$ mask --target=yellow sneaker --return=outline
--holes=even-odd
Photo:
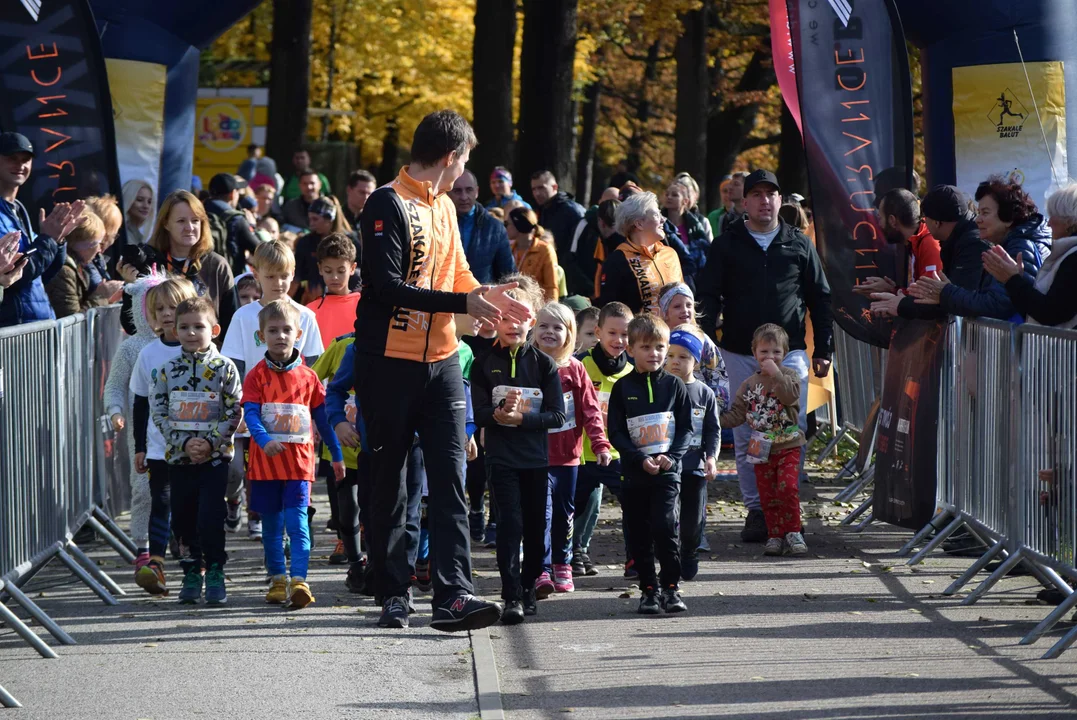
[[[288,577],[285,575],[276,575],[271,578],[271,585],[265,597],[267,603],[282,604],[286,602],[288,598]]]
[[[291,609],[301,609],[316,601],[309,586],[302,577],[292,577],[289,583],[288,590],[288,607]]]

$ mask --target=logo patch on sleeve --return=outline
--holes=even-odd
[[[384,228],[384,224],[382,220],[374,220],[374,230],[377,232],[383,232]]]

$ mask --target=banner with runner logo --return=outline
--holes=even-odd
[[[980,182],[995,173],[1019,181],[1042,210],[1048,192],[1065,184],[1068,180],[1065,76],[1062,61],[1027,63],[1024,67],[1019,63],[957,67],[952,70],[954,131],[957,186],[971,196]]]
[[[56,203],[120,190],[109,88],[97,28],[87,0],[10,0],[0,4],[0,44],[7,50],[0,55],[0,130],[18,132],[28,137],[35,149],[32,175],[18,195],[35,219],[39,208],[50,209]]]
[[[878,415],[875,446],[876,458],[873,511],[876,520],[915,530],[922,528],[932,517],[935,509],[937,474],[938,424],[941,366],[950,325],[948,320],[931,321],[898,319],[890,345]]]
[[[875,183],[884,172],[898,176],[900,185],[911,186],[913,137],[911,83],[904,37],[893,0],[855,3],[845,0],[787,0],[788,21],[804,139],[817,246],[831,288],[834,316],[842,328],[854,338],[883,348],[889,344],[891,321],[869,313],[870,299],[853,293],[853,288],[872,276],[890,277],[902,283],[906,275],[904,247],[886,243],[874,213]],[[786,20],[771,14],[772,27],[784,29]],[[779,56],[776,69],[786,65]]]

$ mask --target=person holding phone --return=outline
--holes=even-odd
[[[0,305],[0,327],[56,318],[45,291],[43,279],[51,279],[63,264],[66,257],[65,236],[75,227],[84,208],[84,202],[79,200],[74,203],[57,203],[47,217],[44,210],[40,211],[39,224],[40,236],[33,232],[29,212],[17,198],[18,190],[29,180],[34,154],[33,146],[25,136],[14,132],[0,133],[0,234],[9,245],[11,233],[17,233],[18,251],[22,255],[14,261],[20,267],[13,269],[0,266],[5,290]]]

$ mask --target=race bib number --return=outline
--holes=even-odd
[[[172,429],[191,431],[211,431],[214,427],[219,408],[219,394],[214,392],[198,392],[174,391],[169,394],[169,421]]]
[[[548,430],[549,434],[559,433],[576,428],[576,420],[574,402],[574,394],[571,392],[566,392],[562,394],[566,413],[566,422],[560,428]]]
[[[283,443],[307,444],[312,442],[312,425],[309,407],[301,404],[281,403],[265,403],[262,407],[262,421],[271,439]]]
[[[690,448],[697,449],[702,447],[703,433],[703,425],[705,408],[699,407],[692,407],[692,433],[690,441]]]
[[[358,416],[358,410],[354,394],[349,394],[345,402],[344,408],[347,420],[353,427],[357,426]]]
[[[543,394],[541,390],[537,388],[517,387],[500,385],[494,387],[491,394],[493,405],[495,409],[499,406],[502,400],[506,400],[506,406],[509,391],[514,390],[520,391],[520,396],[515,409],[523,415],[541,412]]]
[[[600,408],[602,415],[603,428],[608,430],[608,409],[611,392],[596,391]]]
[[[628,429],[634,444],[641,452],[650,455],[665,453],[670,449],[675,431],[675,421],[672,412],[662,412],[649,414],[628,419]]]
[[[759,431],[753,431],[749,439],[747,450],[747,461],[751,464],[763,464],[769,461],[769,457],[773,443],[772,439],[765,434]]]

